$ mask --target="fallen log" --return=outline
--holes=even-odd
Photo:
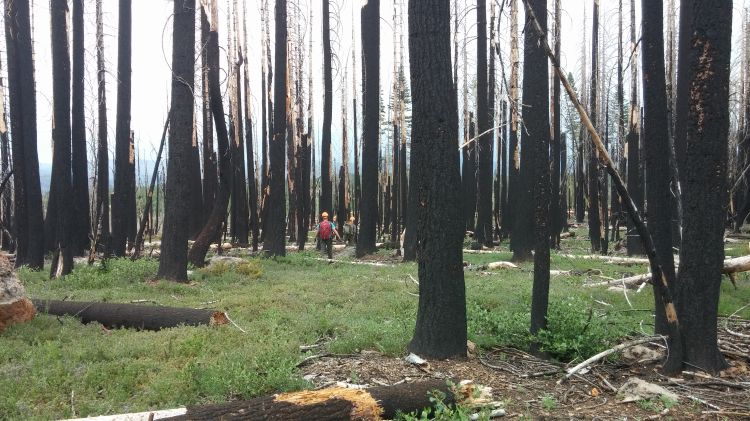
[[[436,389],[445,395],[444,403],[451,404],[455,402],[455,396],[444,380],[429,380],[423,382],[402,384],[391,386],[381,386],[364,389],[358,389],[335,387],[312,391],[304,391],[278,394],[260,397],[250,400],[198,407],[188,407],[185,414],[163,419],[174,420],[212,420],[219,419],[227,421],[234,420],[278,420],[289,421],[316,420],[320,421],[333,420],[377,420],[394,418],[398,412],[408,413],[432,406],[428,394]],[[459,395],[464,396],[463,390]]]
[[[14,272],[13,266],[5,256],[0,256],[0,332],[4,331],[8,326],[17,323],[21,323],[32,319],[36,312],[32,303],[26,296],[24,287],[20,282]]]
[[[481,266],[482,269],[490,270],[505,269],[517,269],[518,267],[517,265],[511,262],[503,261],[498,261],[496,262],[491,262]]]
[[[652,275],[651,273],[644,273],[646,274],[637,275],[624,278],[594,283],[586,284],[587,287],[602,286],[626,286],[627,288],[634,289],[644,283],[651,281]],[[733,274],[750,271],[750,255],[742,256],[743,257],[732,258],[724,260],[723,265],[722,273],[728,275],[734,284]],[[675,273],[677,275],[677,269]]]
[[[629,265],[632,264],[648,264],[649,260],[646,258],[640,258],[624,257],[604,255],[581,255],[563,254],[558,255],[564,258],[572,259],[595,260],[603,260],[612,263]]]
[[[190,326],[205,325],[221,325],[228,324],[229,320],[226,314],[215,310],[183,308],[118,303],[82,302],[33,299],[33,303],[38,312],[58,316],[64,316],[69,315],[80,319],[82,323],[97,322],[108,328],[131,328],[154,331],[184,325]]]

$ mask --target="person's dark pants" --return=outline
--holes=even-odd
[[[333,259],[333,239],[331,238],[326,240],[322,240],[320,241],[324,244],[325,250],[327,254],[329,259]]]

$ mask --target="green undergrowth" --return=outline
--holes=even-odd
[[[248,398],[277,391],[296,390],[312,386],[302,378],[297,365],[307,354],[301,353],[298,346],[323,341],[325,345],[314,353],[350,354],[370,349],[394,357],[403,356],[412,334],[417,307],[417,286],[409,278],[418,278],[416,263],[401,263],[390,266],[371,266],[315,260],[322,255],[313,250],[274,259],[246,258],[244,262],[192,270],[190,284],[155,280],[158,260],[111,259],[104,267],[79,265],[66,279],[49,281],[45,272],[19,271],[31,297],[84,301],[137,302],[180,307],[207,307],[226,311],[239,328],[232,325],[213,327],[180,327],[153,333],[125,329],[106,330],[97,324],[82,325],[72,317],[39,316],[28,323],[14,326],[0,335],[0,419],[49,419],[143,411]],[[622,291],[583,287],[583,283],[646,272],[646,265],[622,266],[604,262],[563,257],[559,254],[587,254],[585,238],[565,239],[562,252],[553,252],[551,269],[570,272],[551,277],[549,325],[536,339],[553,358],[563,361],[578,360],[609,347],[623,336],[651,332],[653,298],[649,287],[640,293],[628,290],[628,301]],[[533,264],[529,261],[516,270],[465,270],[469,339],[485,350],[495,346],[527,347],[533,339],[528,333]],[[720,314],[730,314],[750,301],[748,275],[740,274],[736,291],[728,281],[723,284]],[[474,268],[488,262],[511,259],[506,244],[498,254],[464,254],[464,259]],[[338,254],[338,260],[353,260],[348,250]],[[380,251],[381,257],[392,255],[393,251]],[[746,308],[739,316],[750,317]]]

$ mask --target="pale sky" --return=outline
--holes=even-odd
[[[173,3],[169,0],[133,0],[132,113],[131,125],[136,135],[136,144],[142,160],[153,160],[169,104],[172,16]],[[39,158],[41,163],[50,163],[52,159],[50,128],[51,124],[52,93],[48,0],[33,0],[38,119]],[[591,6],[593,0],[563,0],[562,45],[561,63],[564,69],[579,78],[581,47],[584,27],[590,44]],[[334,55],[338,56],[341,66],[351,67],[352,30],[360,52],[360,10],[363,0],[331,0],[331,11],[338,10],[339,20],[332,19]],[[107,88],[110,154],[113,158],[116,103],[117,27],[117,0],[104,0],[105,48],[108,63]],[[240,0],[239,7],[246,1],[249,55],[253,109],[259,123],[260,113],[261,24],[260,19],[261,0]],[[297,0],[306,18],[313,6],[313,32],[307,31],[306,37],[313,36],[313,56],[316,138],[320,135],[322,120],[322,85],[321,0]],[[85,0],[87,76],[87,125],[90,133],[96,133],[95,26],[95,0]],[[381,0],[381,88],[386,99],[390,92],[394,36],[392,19],[395,0]],[[610,57],[607,68],[614,66],[617,28],[617,0],[601,0],[601,30],[605,55]],[[460,10],[466,11],[462,24],[468,28],[470,42],[468,46],[470,81],[475,77],[476,12],[467,10],[476,4],[476,0],[456,0]],[[341,148],[341,101],[340,96],[343,68],[334,72],[333,127],[333,157],[339,157]],[[220,20],[219,38],[222,49],[222,78],[225,74],[227,33],[226,18],[229,0],[218,0]],[[504,57],[508,57],[508,40],[509,8],[506,3],[498,32]],[[736,46],[739,39],[739,23],[744,2],[734,1],[733,38]],[[629,15],[630,1],[625,0],[623,5],[624,19],[624,50],[629,51]],[[404,27],[405,59],[408,63],[408,21],[406,17],[406,0],[400,0],[404,8]],[[361,88],[361,57],[358,53],[356,75]],[[519,7],[519,30],[523,31],[523,7]],[[351,69],[347,85],[351,104]],[[637,19],[640,23],[640,1],[636,1]],[[259,140],[260,125],[256,124],[254,139]],[[551,26],[553,2],[549,1]],[[269,0],[273,20],[273,0]],[[289,25],[296,25],[296,21],[290,18]],[[488,18],[492,0],[488,0]],[[585,5],[587,22],[583,21]],[[353,113],[349,110],[350,125]],[[361,107],[359,130],[361,134]],[[197,69],[201,61],[196,58]],[[201,84],[198,72],[197,85]],[[461,39],[464,29],[459,29]],[[1,46],[4,52],[4,37]]]

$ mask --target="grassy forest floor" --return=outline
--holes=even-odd
[[[41,315],[0,335],[0,420],[50,419],[135,412],[250,398],[264,394],[325,386],[337,381],[359,384],[393,384],[406,378],[445,377],[468,379],[493,387],[494,399],[503,402],[509,418],[570,417],[609,419],[643,419],[653,416],[680,418],[709,415],[702,412],[720,408],[728,419],[750,411],[748,391],[734,387],[698,388],[691,382],[671,385],[673,390],[684,389],[679,405],[663,398],[620,404],[613,390],[633,375],[670,385],[658,374],[655,363],[627,363],[615,357],[571,382],[556,386],[560,374],[527,376],[551,366],[518,351],[527,348],[533,263],[524,263],[517,269],[485,270],[481,264],[511,259],[505,242],[495,254],[465,254],[469,339],[478,347],[469,359],[455,362],[431,361],[429,368],[419,368],[403,361],[414,325],[417,306],[416,263],[395,263],[392,250],[384,250],[370,258],[390,264],[379,266],[324,262],[314,249],[277,259],[250,258],[240,265],[221,264],[194,271],[189,285],[155,280],[158,260],[110,260],[105,267],[78,265],[73,273],[61,281],[48,281],[46,272],[19,271],[30,297],[89,301],[132,302],[145,300],[167,306],[213,308],[226,311],[239,328],[231,325],[215,327],[183,327],[150,332],[123,329],[108,330],[95,323],[83,325],[73,318]],[[578,362],[631,336],[651,334],[653,298],[649,287],[638,293],[585,287],[583,283],[648,272],[645,264],[624,265],[562,256],[590,254],[584,227],[573,238],[563,239],[561,250],[553,253],[551,269],[569,272],[551,277],[549,331],[539,338],[546,351],[561,363]],[[719,314],[729,316],[750,302],[750,277],[740,273],[736,290],[730,282],[723,282]],[[748,240],[727,244],[727,256],[749,255]],[[734,375],[747,376],[747,359],[732,360]],[[337,253],[336,260],[353,261],[349,249]],[[733,317],[750,318],[747,306]],[[310,351],[301,351],[300,345],[322,344]],[[306,360],[309,355],[327,355]]]

